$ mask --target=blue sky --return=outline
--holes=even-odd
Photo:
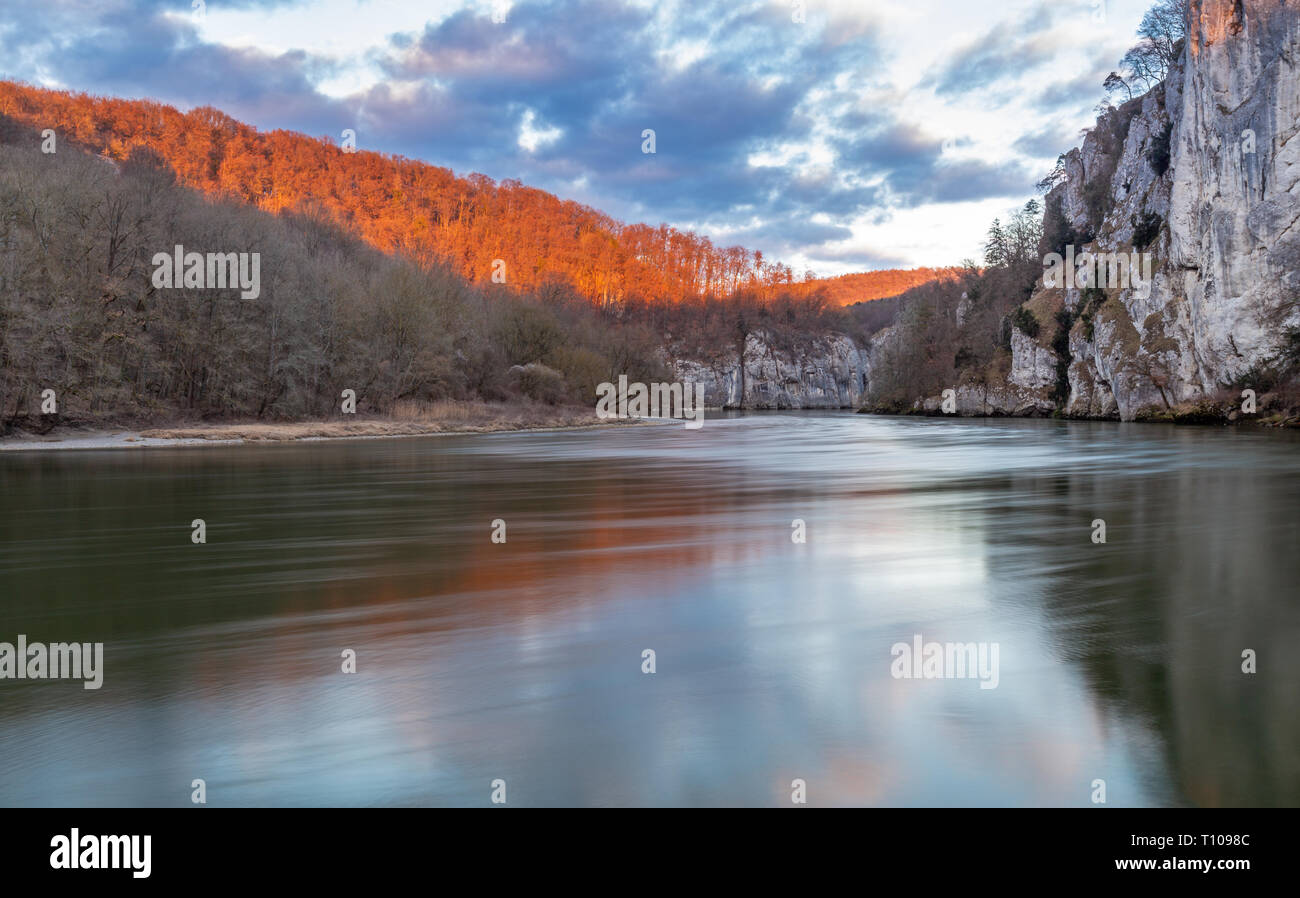
[[[262,129],[282,127],[339,140],[344,129],[355,129],[359,146],[540,187],[629,221],[666,222],[827,275],[874,268],[950,264],[976,256],[987,224],[1035,195],[1034,184],[1093,121],[1103,79],[1130,44],[1148,0],[854,0],[772,0],[768,2],[545,0],[463,2],[436,0],[0,0],[0,70],[6,78],[105,95],[154,98],[184,108],[211,104]],[[642,130],[656,130],[656,154],[642,154]]]

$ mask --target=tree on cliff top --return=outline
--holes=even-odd
[[[1135,93],[1144,93],[1164,80],[1181,52],[1186,35],[1190,0],[1159,0],[1144,16],[1137,31],[1140,40],[1128,51],[1120,62],[1120,71],[1110,73],[1103,84],[1109,96],[1123,89],[1130,100]]]

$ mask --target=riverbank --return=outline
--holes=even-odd
[[[1300,405],[1291,389],[1286,395],[1266,394],[1260,397],[1256,412],[1245,412],[1240,406],[1240,400],[1209,399],[1172,405],[1163,409],[1150,408],[1139,411],[1132,420],[1137,423],[1159,423],[1185,425],[1230,426],[1300,429]],[[1057,418],[1073,420],[1121,420],[1118,414],[1099,417],[1063,414],[1059,411],[1047,412],[1040,408],[1033,408],[1024,413],[1011,413],[995,407],[982,414],[959,408],[955,414],[943,411],[941,398],[931,398],[910,407],[900,403],[881,402],[858,409],[858,414],[930,417],[1006,418]]]
[[[559,407],[555,406],[449,402],[439,404],[417,415],[397,417],[354,417],[294,422],[205,422],[146,427],[122,427],[86,422],[61,423],[44,432],[17,430],[0,440],[0,451],[147,448],[401,437],[445,434],[564,430],[637,423],[633,420],[600,419],[590,407]]]

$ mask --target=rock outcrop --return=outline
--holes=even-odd
[[[724,352],[709,360],[680,359],[673,363],[677,380],[705,384],[705,405],[714,408],[776,409],[857,408],[865,400],[867,357],[848,336],[830,335],[791,345],[780,345],[765,331],[754,331],[746,337],[743,347],[729,353]]]
[[[1013,327],[1011,334],[1012,366],[1007,378],[1008,382],[1011,386],[1027,393],[1036,393],[1046,399],[1044,391],[1050,390],[1056,382],[1058,357],[1053,351],[1025,334],[1018,327]]]
[[[1076,233],[1096,232],[1080,251],[1153,254],[1153,279],[1143,288],[1110,284],[1092,290],[1064,289],[1064,302],[1076,319],[1069,340],[1069,395],[1064,408],[1070,416],[1135,418],[1142,413],[1252,385],[1251,378],[1278,358],[1300,324],[1300,73],[1300,6],[1281,0],[1192,0],[1189,32],[1181,58],[1163,84],[1114,114],[1120,121],[1100,124],[1066,159],[1067,180],[1049,194]],[[1040,369],[1041,348],[1015,341],[1013,371]],[[1113,154],[1113,133],[1105,124],[1124,129],[1122,147]],[[1163,140],[1169,140],[1167,169],[1161,159]],[[1098,228],[1094,220],[1098,204],[1106,211]]]

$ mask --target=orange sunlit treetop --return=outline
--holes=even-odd
[[[380,250],[422,260],[444,259],[470,281],[490,281],[496,259],[504,260],[507,283],[527,291],[558,276],[595,303],[615,303],[634,298],[649,302],[729,296],[743,290],[760,297],[796,283],[791,269],[744,248],[715,246],[708,238],[664,225],[624,224],[599,211],[508,179],[498,183],[480,173],[459,177],[450,170],[406,158],[367,151],[345,152],[331,141],[282,130],[263,133],[208,106],[185,112],[153,101],[102,98],[0,80],[0,113],[33,128],[54,128],[59,135],[117,162],[141,155],[169,165],[182,184],[272,211],[297,210],[324,214]],[[942,274],[927,268],[904,272],[876,272],[814,282],[828,286],[834,306],[895,294]]]
[[[862,302],[896,296],[914,287],[936,280],[952,280],[961,275],[965,269],[959,267],[929,268],[922,267],[913,269],[890,269],[848,274],[837,277],[816,279],[804,282],[802,288],[823,290],[830,306],[847,306]]]
[[[309,209],[326,214],[377,248],[419,259],[444,258],[472,282],[490,280],[495,259],[505,260],[508,284],[525,290],[559,274],[594,302],[618,302],[635,296],[648,301],[729,295],[743,289],[762,291],[792,282],[792,270],[741,247],[716,247],[709,239],[664,225],[624,224],[594,209],[509,180],[498,183],[478,173],[458,178],[452,171],[410,159],[367,151],[345,152],[329,140],[281,130],[263,133],[207,106],[184,113],[155,101],[102,98],[0,81],[0,112],[33,128],[54,128],[60,136],[120,162],[141,151],[154,155],[173,169],[181,183],[214,194],[233,197],[272,212]]]

